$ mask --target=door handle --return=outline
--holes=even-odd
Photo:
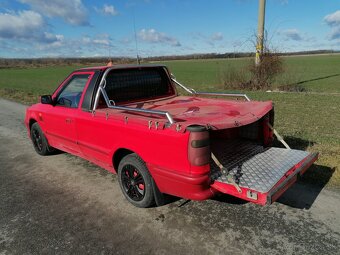
[[[69,118],[68,118],[64,121],[66,121],[66,123],[70,124],[71,122],[72,124],[73,120]]]

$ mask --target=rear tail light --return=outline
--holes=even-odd
[[[188,158],[190,163],[195,166],[202,166],[210,163],[210,144],[209,133],[205,127],[203,126],[193,125],[195,126],[191,126],[187,127],[187,131],[191,132],[190,133],[188,147]]]

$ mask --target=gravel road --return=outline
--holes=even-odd
[[[23,122],[26,107],[0,98],[0,254],[323,254],[340,254],[340,192],[313,187],[301,182],[292,187],[279,201],[268,207],[263,207],[243,202],[228,196],[221,196],[214,199],[200,202],[180,200],[175,200],[162,207],[145,209],[137,209],[126,201],[120,191],[116,176],[109,173],[83,160],[65,153],[47,157],[43,157],[36,154],[26,133]]]

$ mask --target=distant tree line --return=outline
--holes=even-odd
[[[131,63],[136,60],[131,58],[127,58],[121,57],[117,58],[97,57],[87,58],[0,58],[0,68],[11,68],[15,67],[26,68],[46,66],[54,66],[77,65],[82,66],[95,65],[105,65],[111,60],[114,64],[127,63]]]
[[[46,66],[76,65],[82,66],[97,65],[105,65],[111,60],[113,64],[129,64],[136,63],[136,58],[120,57],[109,58],[105,57],[89,57],[87,58],[0,58],[0,68],[11,68],[15,67],[26,68]],[[141,62],[146,63],[152,61],[184,60],[197,59],[212,59],[235,58],[254,57],[254,53],[250,52],[229,52],[227,53],[216,53],[200,54],[180,55],[164,56],[160,56],[141,58]],[[324,54],[340,53],[340,51],[326,50],[318,50],[314,51],[303,51],[295,52],[279,53],[275,53],[276,55],[281,56],[301,55]]]

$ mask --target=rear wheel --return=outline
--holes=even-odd
[[[154,197],[152,185],[152,178],[146,166],[144,161],[136,154],[129,154],[123,158],[119,165],[118,170],[118,178],[121,189],[124,195],[130,203],[138,207],[144,208],[152,206],[154,203]]]
[[[36,122],[31,126],[31,130],[30,133],[32,142],[35,150],[38,154],[43,155],[48,155],[55,151],[55,149],[49,146],[47,140],[42,131],[38,123]]]

